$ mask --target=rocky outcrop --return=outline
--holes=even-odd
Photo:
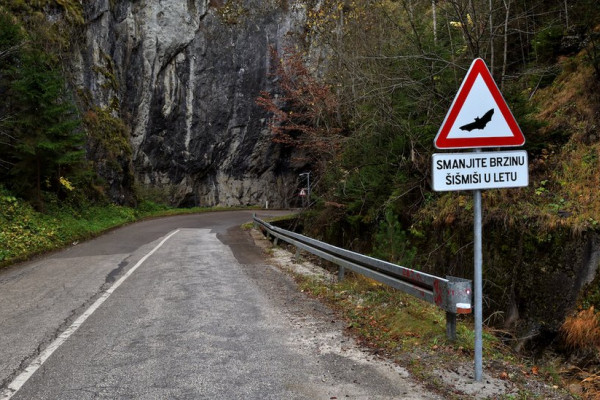
[[[162,188],[169,193],[173,202],[180,205],[229,205],[264,204],[268,201],[273,206],[289,206],[297,187],[298,172],[304,172],[305,164],[294,162],[293,151],[271,142],[265,112],[254,103],[261,90],[271,90],[274,78],[270,74],[269,46],[281,47],[296,40],[301,31],[306,12],[303,6],[287,6],[287,2],[251,0],[160,0],[100,0],[93,2],[84,2],[86,22],[85,39],[75,63],[76,84],[86,92],[94,105],[109,109],[126,123],[130,129],[134,170],[138,182],[143,185]]]

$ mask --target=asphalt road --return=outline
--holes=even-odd
[[[401,369],[363,353],[343,333],[343,324],[323,305],[299,293],[290,277],[267,263],[262,252],[239,226],[251,219],[251,212],[241,211],[182,216],[146,221],[115,230],[99,238],[37,260],[0,271],[0,399],[344,399],[433,399],[439,397],[427,392]],[[275,213],[264,211],[261,216]]]

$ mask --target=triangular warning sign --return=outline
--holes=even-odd
[[[491,147],[506,147],[521,146],[526,142],[523,134],[491,75],[484,61],[480,58],[474,60],[462,83],[456,96],[434,141],[435,147],[439,149],[457,149]]]

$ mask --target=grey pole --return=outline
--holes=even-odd
[[[474,290],[475,302],[474,306],[475,340],[475,381],[480,382],[482,379],[482,294],[482,214],[481,189],[474,191]]]
[[[308,172],[307,175],[307,202],[309,208],[310,206],[310,196],[311,192],[310,179],[310,172]]]
[[[310,195],[311,191],[310,182],[310,172],[305,172],[307,173],[302,173],[298,175],[301,177],[302,177],[306,176],[307,180],[307,184],[306,203],[307,207],[311,206],[310,205]]]

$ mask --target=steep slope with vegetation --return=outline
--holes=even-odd
[[[42,12],[43,2],[37,7],[28,3],[14,1],[0,6],[0,90],[4,100],[0,106],[0,179],[7,184],[17,193],[33,201],[38,208],[44,208],[45,193],[65,197],[72,188],[72,181],[76,181],[82,177],[86,168],[84,160],[84,135],[80,129],[73,96],[68,92],[62,70],[61,59],[68,47],[66,30],[73,29],[69,22],[51,24]],[[69,10],[79,10],[78,5],[64,5]],[[82,17],[74,15],[75,19]]]
[[[24,2],[19,0],[2,0],[0,4],[0,88],[4,100],[0,107],[0,182],[19,196],[33,203],[36,209],[44,211],[47,203],[66,202],[74,203],[115,200],[133,205],[134,199],[131,194],[133,182],[129,136],[123,121],[117,115],[116,108],[104,109],[91,104],[86,94],[75,89],[71,65],[73,48],[80,40],[85,25],[83,5],[73,0]]]
[[[82,3],[73,0],[39,1],[2,0],[0,4],[0,92],[2,99],[0,106],[0,266],[26,259],[31,256],[65,246],[137,218],[139,211],[114,205],[107,194],[110,189],[105,179],[115,167],[104,166],[130,149],[128,137],[120,121],[111,114],[81,114],[82,99],[73,88],[68,67],[73,44],[78,38],[84,23]],[[120,141],[113,140],[115,130]],[[131,162],[126,159],[124,165]]]
[[[598,198],[598,137],[600,72],[600,5],[595,1],[565,2],[561,1],[467,0],[429,1],[405,0],[376,0],[363,2],[326,0],[310,12],[306,38],[313,47],[303,55],[306,65],[315,69],[319,84],[307,85],[293,53],[279,53],[278,60],[285,66],[274,71],[281,77],[281,96],[263,95],[258,101],[268,109],[277,108],[272,129],[276,138],[285,132],[291,145],[310,146],[316,180],[314,189],[315,211],[310,217],[311,233],[346,246],[440,275],[472,276],[472,202],[470,192],[433,193],[430,186],[430,164],[434,137],[473,57],[484,58],[525,134],[530,161],[530,186],[522,189],[492,190],[484,192],[485,313],[487,322],[504,330],[507,339],[517,348],[537,349],[551,343],[563,343],[565,317],[579,308],[598,307],[598,258],[600,247]],[[306,101],[282,101],[297,96],[298,88],[304,88]],[[600,343],[598,335],[591,342]]]

